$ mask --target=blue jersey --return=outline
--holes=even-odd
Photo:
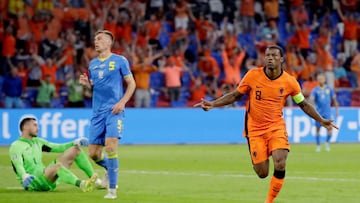
[[[323,86],[325,87],[320,87],[318,86],[313,89],[311,93],[311,98],[314,100],[316,108],[320,115],[321,115],[325,118],[329,119],[331,114],[331,105],[332,99],[336,97],[332,88],[331,88],[327,85]]]
[[[123,82],[123,78],[131,74],[129,63],[127,59],[123,56],[115,54],[112,54],[111,56],[105,59],[96,58],[90,61],[89,68],[89,76],[93,86],[93,100],[92,98],[93,105],[93,109],[94,113],[106,111],[110,111],[113,106],[122,98],[124,93]]]

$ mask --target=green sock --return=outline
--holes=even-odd
[[[70,171],[70,170],[63,166],[62,166],[58,169],[57,174],[59,177],[60,181],[69,184],[74,185],[79,187],[81,182],[77,176]]]
[[[94,173],[94,171],[89,159],[83,150],[82,149],[77,157],[76,156],[75,162],[80,169],[85,172],[88,177],[91,177]]]

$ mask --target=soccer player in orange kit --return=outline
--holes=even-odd
[[[238,100],[245,94],[249,96],[247,101],[245,118],[244,135],[247,139],[250,153],[254,170],[260,178],[266,178],[269,173],[269,157],[272,156],[274,168],[269,190],[265,203],[272,203],[278,194],[284,182],[287,155],[290,149],[289,143],[282,111],[288,96],[292,96],[293,99],[304,112],[323,126],[328,129],[337,128],[331,120],[324,119],[304,97],[301,92],[301,88],[295,78],[290,75],[283,69],[282,64],[284,62],[283,51],[281,47],[274,45],[266,47],[265,56],[265,67],[258,68],[249,70],[235,90],[213,101],[202,100],[193,107],[200,107],[207,111],[215,107],[219,107],[230,104]]]

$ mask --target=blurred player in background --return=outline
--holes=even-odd
[[[317,75],[318,86],[313,89],[310,96],[310,101],[314,104],[315,104],[316,109],[323,118],[327,119],[331,119],[331,109],[332,103],[335,107],[336,111],[336,116],[338,116],[338,105],[337,101],[336,96],[333,89],[324,82],[326,82],[324,74],[321,73]],[[316,129],[316,135],[315,133],[316,141],[316,152],[320,152],[321,151],[320,144],[320,136],[319,134],[321,126],[321,123],[317,122],[315,123]],[[331,138],[332,132],[332,128],[328,129],[327,130],[327,136],[325,146],[325,150],[330,152],[330,148],[329,143]]]
[[[285,174],[286,161],[290,146],[284,120],[282,111],[288,96],[291,96],[304,112],[328,129],[335,127],[331,120],[323,119],[310,103],[307,102],[301,92],[300,87],[296,79],[283,70],[282,64],[284,60],[283,55],[283,50],[278,46],[268,46],[265,52],[265,67],[249,70],[235,90],[213,101],[202,100],[200,103],[194,105],[194,107],[200,107],[207,111],[215,107],[221,107],[232,103],[240,99],[245,94],[249,94],[245,118],[244,135],[247,139],[254,170],[260,178],[267,178],[269,171],[269,157],[272,156],[274,166],[274,170],[270,185],[269,191],[265,203],[272,203],[280,191],[284,182]]]
[[[128,60],[124,57],[111,52],[111,48],[114,41],[114,37],[112,33],[106,30],[101,30],[95,33],[95,50],[99,53],[98,57],[90,61],[88,72],[89,77],[85,74],[80,75],[80,84],[86,85],[93,90],[93,113],[90,126],[90,138],[89,153],[91,158],[99,165],[105,168],[108,171],[104,178],[108,178],[108,192],[104,197],[106,199],[117,199],[116,189],[117,185],[119,161],[118,160],[117,148],[119,140],[122,136],[124,113],[125,106],[133,94],[136,87],[135,81],[130,69]],[[123,81],[128,85],[124,92]],[[103,152],[103,146],[105,146],[105,155]]]
[[[61,144],[52,143],[38,137],[38,130],[39,130],[36,119],[32,117],[24,117],[20,122],[20,126],[21,136],[10,145],[9,153],[12,165],[17,178],[20,182],[25,190],[36,191],[49,191],[54,190],[59,182],[62,182],[76,186],[85,192],[93,191],[97,179],[97,175],[93,169],[89,159],[79,146],[86,146],[89,141],[85,138],[79,138],[72,142]],[[48,167],[45,167],[42,161],[42,152],[49,152],[62,153],[59,157],[51,162]],[[69,169],[73,162],[91,178],[88,180],[81,180],[75,175]]]

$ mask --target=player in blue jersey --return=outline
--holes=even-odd
[[[107,199],[117,199],[116,191],[118,174],[118,168],[119,164],[117,152],[118,142],[122,135],[125,105],[133,94],[136,87],[135,81],[131,73],[128,60],[123,56],[112,53],[111,48],[114,41],[114,37],[112,33],[106,30],[101,30],[96,32],[94,41],[95,49],[99,54],[97,58],[92,59],[89,64],[88,75],[84,74],[80,75],[80,83],[93,89],[93,114],[91,119],[90,132],[90,136],[89,155],[97,164],[105,168],[107,172],[106,176],[108,179],[108,193],[103,197]],[[123,80],[128,85],[124,90]],[[103,153],[103,146],[105,146],[105,153]]]
[[[313,89],[310,96],[310,100],[315,104],[317,110],[322,117],[326,119],[331,119],[331,109],[332,103],[335,107],[336,111],[336,117],[338,114],[338,104],[336,99],[336,95],[331,87],[329,87],[326,83],[324,74],[321,73],[317,75],[318,86]],[[315,133],[316,141],[316,151],[319,152],[321,151],[320,144],[320,138],[319,134],[320,128],[321,126],[319,122],[315,122],[316,130],[316,135]],[[331,137],[332,133],[332,129],[330,127],[327,131],[327,136],[325,146],[325,150],[330,152],[330,148],[329,144]]]

